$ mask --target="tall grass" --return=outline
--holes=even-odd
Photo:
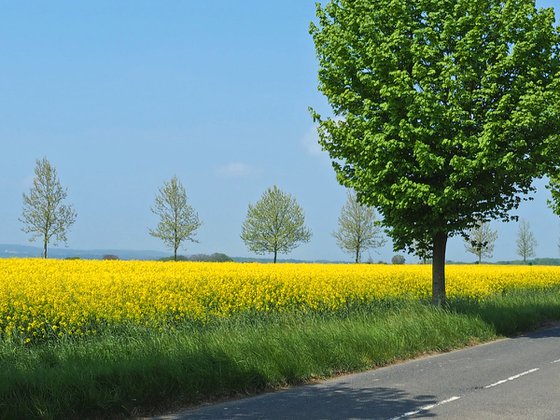
[[[499,335],[508,336],[532,329],[540,325],[545,321],[560,320],[560,287],[546,289],[540,288],[515,289],[478,302],[474,300],[457,300],[451,303],[450,308],[455,312],[464,314],[470,317],[476,316],[494,328]]]
[[[429,352],[444,351],[529,329],[548,319],[560,319],[560,295],[558,291],[533,290],[514,292],[483,301],[452,301],[447,309],[439,309],[423,303],[397,301],[363,307],[355,306],[336,314],[251,316],[247,315],[224,321],[216,321],[204,327],[188,324],[165,330],[155,330],[132,327],[106,332],[98,336],[79,339],[65,339],[28,346],[12,342],[0,342],[0,419],[90,417],[112,414],[127,417],[157,408],[164,409],[171,404],[195,404],[204,400],[254,393],[288,385],[299,384],[341,373],[366,369]]]

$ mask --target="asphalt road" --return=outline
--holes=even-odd
[[[554,327],[516,338],[500,340],[495,342],[439,355],[427,357],[367,372],[340,377],[314,385],[297,387],[287,390],[229,402],[205,406],[175,414],[157,417],[158,420],[183,419],[401,419],[428,418],[459,419],[560,419],[560,327]]]

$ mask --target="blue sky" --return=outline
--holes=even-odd
[[[222,252],[232,256],[252,256],[239,237],[248,204],[258,200],[266,188],[275,184],[295,197],[305,211],[307,222],[313,233],[312,240],[293,251],[288,258],[350,260],[350,256],[339,250],[332,236],[346,192],[337,183],[328,158],[316,144],[316,135],[308,109],[309,105],[326,115],[329,111],[326,101],[317,91],[317,61],[307,25],[314,19],[314,1],[298,0],[267,2],[261,0],[153,1],[1,1],[0,28],[0,95],[0,243],[28,244],[27,237],[21,230],[22,193],[29,191],[36,159],[45,156],[54,164],[79,217],[70,232],[68,245],[73,248],[149,249],[165,250],[161,242],[147,233],[158,221],[149,210],[159,186],[176,174],[186,187],[190,202],[204,223],[198,234],[199,244],[188,243],[184,254]],[[535,200],[523,204],[517,213],[529,221],[538,241],[538,257],[557,257],[560,220],[545,206],[548,193],[540,181]],[[494,260],[515,259],[516,224],[493,224],[499,231]],[[448,244],[448,259],[469,261],[461,239],[453,238]],[[389,261],[394,252],[389,244],[371,255],[373,259]],[[559,0],[539,0],[538,6],[560,8]]]

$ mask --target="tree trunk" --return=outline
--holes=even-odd
[[[433,251],[432,274],[432,303],[435,305],[440,306],[444,305],[446,300],[445,281],[445,257],[447,237],[447,232],[439,232],[435,234],[433,241]]]
[[[359,247],[357,247],[356,250],[355,259],[355,263],[359,263],[360,262],[359,255]]]
[[[276,263],[277,259],[277,251],[275,248],[274,253],[273,263]]]
[[[174,261],[177,261],[177,247],[174,247]]]
[[[46,237],[44,239],[43,257],[45,260],[47,257],[47,253],[48,241]]]

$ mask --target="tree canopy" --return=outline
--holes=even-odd
[[[551,199],[548,200],[548,205],[556,215],[560,215],[560,174],[552,174],[549,184],[547,187],[551,192]]]
[[[332,0],[324,6],[317,4],[318,23],[311,23],[310,33],[313,37],[319,62],[319,88],[331,105],[335,116],[326,118],[314,112],[314,119],[319,123],[320,144],[330,154],[339,182],[357,192],[359,202],[379,209],[396,249],[414,250],[414,245],[430,237],[433,259],[433,300],[437,304],[445,302],[445,250],[448,237],[464,232],[481,220],[499,219],[509,220],[525,194],[531,192],[533,179],[557,170],[560,162],[560,36],[552,9],[537,9],[533,0],[411,0],[399,2],[390,0]]]
[[[67,232],[76,219],[76,213],[72,206],[64,203],[68,192],[62,187],[57,175],[56,169],[45,157],[37,161],[34,171],[35,175],[29,194],[23,194],[23,211],[20,220],[24,225],[22,229],[25,233],[31,233],[31,241],[41,237],[43,244],[43,259],[48,257],[48,245],[52,239],[65,243],[67,239]]]
[[[170,247],[173,251],[173,257],[176,262],[177,259],[177,251],[183,242],[187,240],[192,242],[196,242],[195,235],[196,231],[202,224],[195,210],[188,204],[187,195],[184,187],[178,178],[175,176],[170,180],[165,182],[159,190],[151,210],[160,218],[156,229],[149,229],[149,234],[162,240],[166,246]]]
[[[265,191],[262,197],[255,205],[249,204],[247,215],[242,227],[241,238],[249,249],[258,254],[272,253],[274,263],[276,263],[278,253],[288,253],[295,248],[302,242],[308,242],[311,237],[311,232],[305,225],[305,219],[303,210],[292,196],[280,190],[276,185]]]

